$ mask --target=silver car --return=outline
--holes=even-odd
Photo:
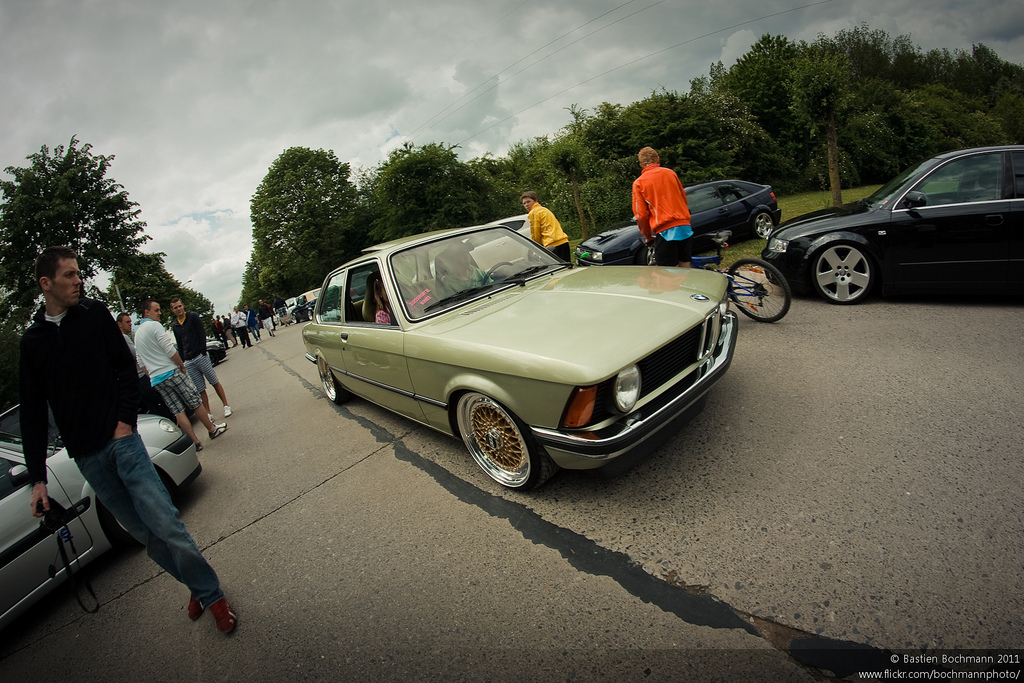
[[[40,599],[66,580],[67,574],[58,544],[62,543],[75,572],[115,545],[136,543],[97,498],[62,444],[59,434],[51,422],[47,463],[49,496],[70,511],[73,505],[83,512],[63,529],[50,534],[30,512],[31,485],[21,446],[19,406],[0,415],[0,587],[0,629],[5,627]],[[138,431],[161,478],[174,498],[198,477],[201,471],[194,444],[172,421],[158,416],[139,415]]]

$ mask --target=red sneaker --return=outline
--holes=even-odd
[[[198,619],[203,613],[204,609],[199,601],[194,596],[190,596],[187,612],[190,619],[194,621]]]
[[[209,608],[215,619],[217,627],[221,632],[228,633],[232,632],[235,628],[237,623],[237,617],[233,610],[224,597],[209,606]]]

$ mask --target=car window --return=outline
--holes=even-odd
[[[995,200],[1002,198],[1002,153],[976,155],[955,160],[940,167],[919,182],[913,189],[924,193],[927,206]]]
[[[419,245],[391,256],[391,264],[403,308],[412,320],[464,303],[466,299],[453,300],[438,307],[438,302],[446,302],[457,295],[490,285],[498,285],[505,279],[535,266],[556,265],[562,263],[545,249],[518,234],[503,228],[493,228],[462,234]]]
[[[717,185],[718,190],[723,201],[727,203],[740,200],[749,195],[750,193],[737,185],[724,182]]]
[[[345,273],[343,272],[331,277],[327,285],[323,299],[320,305],[319,318],[321,322],[340,322],[343,320],[342,305],[342,288]]]
[[[0,441],[17,445],[22,444],[20,418],[20,406],[16,406],[0,416]],[[55,447],[59,439],[59,431],[56,427],[52,412],[48,405],[48,427],[47,442],[50,447]]]
[[[1012,154],[1014,171],[1016,198],[1024,198],[1024,152],[1015,152]]]
[[[397,322],[392,314],[390,302],[383,283],[380,265],[376,260],[351,268],[348,272],[346,284],[346,322],[387,325],[393,325]],[[383,311],[390,322],[377,322],[378,311]]]
[[[687,203],[691,214],[701,212],[721,206],[722,202],[714,186],[704,186],[706,187],[697,188],[692,191],[687,191]]]

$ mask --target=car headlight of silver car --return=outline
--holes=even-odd
[[[640,395],[641,383],[641,374],[638,366],[634,364],[617,374],[614,384],[614,398],[616,406],[622,413],[627,413],[633,409]]]
[[[174,423],[170,421],[165,418],[161,418],[158,422],[160,428],[165,431],[172,434],[178,432],[179,430],[178,426]]]
[[[769,242],[768,246],[768,250],[774,252],[780,253],[784,253],[788,250],[789,241],[775,238],[772,238]]]

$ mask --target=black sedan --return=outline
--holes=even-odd
[[[698,253],[716,248],[708,235],[721,230],[731,230],[737,241],[757,237],[766,239],[781,217],[774,192],[770,186],[735,180],[726,180],[699,184],[686,187],[687,200],[691,215],[691,225],[694,232],[693,253]],[[644,246],[635,219],[618,224],[578,245],[575,251],[577,265],[612,265],[647,264],[647,250]]]
[[[994,291],[1024,282],[1024,145],[959,150],[932,157],[903,172],[866,199],[843,206],[807,214],[786,222],[772,233],[762,256],[785,274],[793,289],[805,292],[813,290],[833,304],[852,304],[862,301],[878,283],[883,294],[927,292]]]

